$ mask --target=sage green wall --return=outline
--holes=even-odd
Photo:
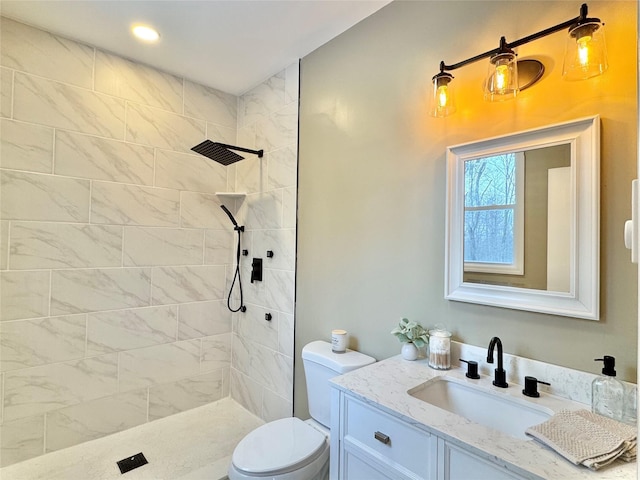
[[[578,15],[580,2],[395,1],[303,59],[301,66],[296,317],[296,368],[295,413],[306,416],[306,395],[300,352],[304,344],[315,339],[329,339],[332,328],[345,328],[351,335],[350,346],[381,359],[400,353],[400,345],[389,333],[402,315],[428,326],[445,322],[458,341],[483,346],[495,335],[500,336],[508,353],[591,372],[599,372],[593,359],[606,354],[617,356],[619,378],[635,382],[637,342],[637,271],[623,245],[622,230],[625,219],[630,218],[630,183],[637,173],[636,2],[589,2],[590,16],[600,16],[605,23],[610,64],[607,74],[581,83],[560,80],[566,34],[557,33],[518,48],[520,59],[535,56],[544,62],[547,70],[541,82],[522,92],[515,101],[488,104],[482,100],[481,84],[487,68],[484,60],[454,72],[459,112],[443,120],[428,117],[430,81],[442,59],[451,64],[497,46],[501,35],[512,41]],[[593,115],[600,114],[602,123],[601,190],[601,318],[598,322],[448,301],[444,299],[445,146]]]

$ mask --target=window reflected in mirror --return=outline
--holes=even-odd
[[[464,282],[478,283],[563,292],[570,292],[570,266],[571,178],[571,145],[567,143],[541,148],[534,148],[518,152],[512,152],[466,160],[464,164]]]

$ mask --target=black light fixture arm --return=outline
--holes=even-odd
[[[220,143],[218,143],[219,146],[232,150],[234,150],[252,154],[256,155],[260,158],[262,158],[264,153],[264,150],[254,150],[236,146]]]
[[[497,54],[502,53],[551,34],[568,28],[592,21],[600,23],[600,19],[594,18],[587,18],[588,10],[587,4],[582,4],[580,11],[580,15],[574,18],[533,34],[514,41],[507,44],[505,37],[501,37],[500,46],[496,48],[470,58],[451,65],[446,65],[443,60],[440,64],[440,72],[451,71],[483,59],[489,58]]]

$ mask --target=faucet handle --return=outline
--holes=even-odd
[[[546,385],[550,385],[550,383],[538,380],[534,377],[530,376],[525,376],[525,387],[521,392],[526,396],[532,397],[536,398],[540,396],[540,394],[537,390],[537,384],[540,383]]]
[[[459,359],[459,361],[467,363],[467,370],[466,377],[472,379],[478,379],[481,377],[478,373],[478,362]]]

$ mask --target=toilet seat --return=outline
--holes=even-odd
[[[328,450],[326,436],[316,429],[296,417],[290,417],[270,422],[254,430],[239,442],[232,456],[232,463],[236,470],[247,475],[263,476],[268,475],[279,475],[297,470],[312,462]]]

